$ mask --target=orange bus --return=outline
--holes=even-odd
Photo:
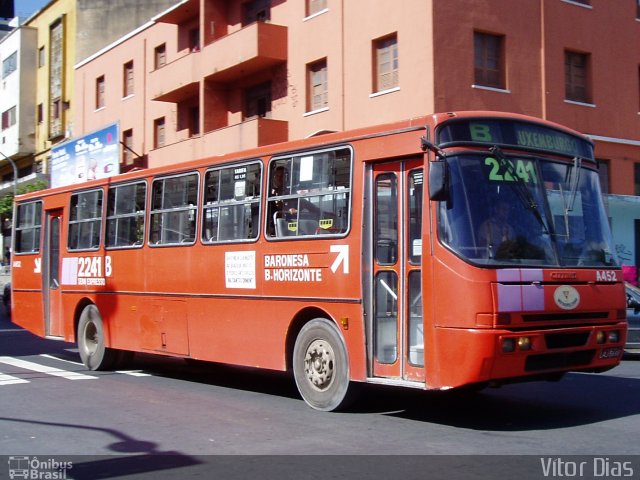
[[[114,177],[22,195],[16,201],[12,255],[13,322],[39,335],[77,343],[81,359],[89,369],[110,369],[129,352],[143,352],[292,372],[302,398],[314,409],[333,410],[344,406],[359,383],[368,382],[438,390],[539,379],[557,379],[567,371],[602,372],[619,364],[626,335],[625,302],[622,279],[603,203],[592,143],[580,134],[558,125],[525,116],[493,112],[458,112],[431,115],[393,124],[322,136],[199,160],[176,159],[176,165],[126,173]]]

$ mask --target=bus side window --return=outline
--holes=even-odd
[[[202,243],[251,240],[257,238],[259,231],[258,227],[260,210],[261,163],[255,162],[248,164],[234,165],[210,170],[205,175],[203,210],[202,215]]]
[[[349,222],[352,151],[348,148],[342,147],[335,150],[302,153],[291,157],[275,159],[269,165],[269,185],[267,225],[267,236],[281,238],[335,235],[347,233]]]
[[[196,217],[198,198],[198,173],[190,173],[171,177],[154,179],[150,216],[150,224],[149,241],[151,245],[191,245],[195,242]]]
[[[103,216],[102,208],[103,190],[94,190],[92,191],[78,193],[71,196],[70,207],[68,246],[68,250],[91,250],[99,248]]]

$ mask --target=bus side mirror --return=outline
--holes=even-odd
[[[445,201],[449,199],[448,182],[448,166],[446,160],[437,160],[428,163],[429,167],[429,175],[428,179],[429,195],[430,200],[437,201]]]

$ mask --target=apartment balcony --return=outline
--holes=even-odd
[[[258,117],[241,123],[212,131],[200,136],[187,139],[153,150],[149,154],[149,167],[155,167],[175,164],[176,158],[189,159],[194,159],[231,153],[280,142],[288,141],[288,122],[284,121]]]
[[[199,53],[189,53],[149,73],[149,83],[150,95],[153,100],[176,103],[190,97],[198,96],[200,75],[198,64]]]
[[[247,27],[223,37],[208,45],[202,50],[199,62],[202,68],[202,76],[216,82],[227,83],[282,63],[287,62],[287,27],[263,22],[255,22]]]

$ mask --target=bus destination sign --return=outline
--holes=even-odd
[[[515,146],[520,148],[549,151],[587,159],[593,159],[593,148],[590,142],[577,136],[549,127],[527,122],[497,119],[478,120],[470,119],[449,121],[438,129],[438,144],[442,147],[449,143],[460,142],[467,142],[493,144],[504,146]]]

